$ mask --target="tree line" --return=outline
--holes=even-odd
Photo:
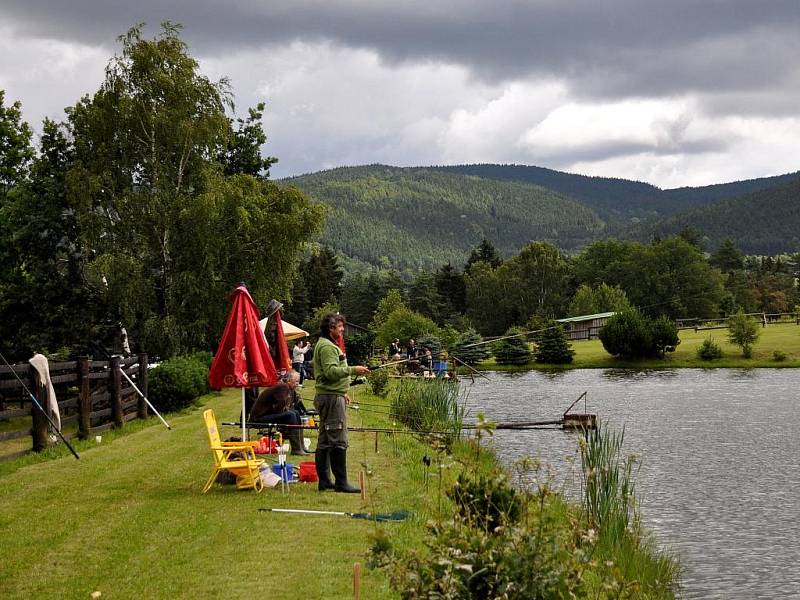
[[[695,232],[687,229],[679,235],[647,243],[622,240],[597,241],[571,256],[550,243],[537,241],[525,245],[520,252],[504,260],[491,240],[485,239],[473,249],[464,265],[443,264],[440,268],[405,279],[395,271],[358,272],[345,276],[332,250],[324,247],[307,259],[305,270],[329,273],[306,281],[302,285],[315,291],[305,293],[331,309],[340,310],[353,322],[375,328],[381,345],[401,334],[414,337],[414,328],[400,327],[381,333],[394,308],[403,308],[404,319],[417,323],[416,335],[447,328],[462,332],[471,328],[486,336],[498,336],[516,327],[534,331],[552,319],[636,308],[643,316],[651,319],[714,318],[726,317],[739,312],[788,312],[797,310],[800,300],[797,281],[800,256],[768,257],[745,256],[731,240],[726,240],[714,254],[705,254]],[[288,312],[301,323],[313,315],[315,306],[296,296]]]

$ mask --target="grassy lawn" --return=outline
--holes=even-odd
[[[683,330],[679,332],[681,342],[674,353],[668,353],[664,359],[625,360],[614,358],[606,352],[599,340],[584,340],[572,342],[572,347],[576,352],[573,363],[569,365],[541,365],[533,363],[523,367],[510,369],[495,363],[494,358],[480,364],[480,368],[490,370],[526,370],[532,368],[705,368],[727,367],[740,368],[765,367],[800,367],[800,326],[787,323],[770,325],[760,330],[760,336],[753,348],[753,358],[743,359],[740,348],[727,342],[727,329],[703,330],[696,332],[692,330]],[[712,337],[722,350],[723,358],[705,362],[696,356],[697,349],[707,337]],[[773,356],[775,350],[785,353],[786,357],[784,361],[776,361]]]
[[[77,442],[81,460],[77,461],[61,446],[0,465],[0,598],[86,598],[99,591],[102,598],[353,598],[353,564],[362,563],[362,599],[397,599],[384,570],[370,570],[366,563],[374,534],[382,530],[397,552],[424,547],[425,523],[433,519],[442,524],[452,520],[454,506],[444,493],[462,469],[473,475],[496,473],[497,463],[493,452],[476,453],[473,444],[457,443],[439,479],[435,459],[427,479],[421,458],[436,453],[408,434],[380,434],[377,453],[374,433],[352,433],[348,472],[355,481],[359,469],[366,467],[368,496],[316,492],[316,484],[293,484],[285,496],[279,487],[259,493],[215,485],[207,495],[199,493],[212,467],[200,408],[167,416],[174,430],[166,431],[157,420],[130,423],[123,431],[105,433],[101,442]],[[633,546],[598,547],[598,560],[583,564],[580,551],[566,556],[592,579],[599,572],[622,570],[626,585],[640,586],[648,598],[673,598],[670,587],[675,575],[675,563],[648,542],[633,539]],[[553,526],[556,539],[573,541],[586,533],[578,507],[567,505],[560,495],[543,494],[527,517]],[[374,512],[413,511],[414,517],[403,522],[381,524],[339,516],[259,513],[261,507]],[[361,385],[350,392],[356,402],[363,400],[362,411],[350,411],[350,426],[394,426],[382,415],[389,401],[374,397]],[[230,390],[200,399],[215,410],[219,422],[236,420],[240,403],[239,392]],[[308,382],[302,396],[309,403],[313,395],[313,382]],[[223,438],[237,433],[236,427],[223,427]],[[555,557],[562,545],[546,546]]]
[[[420,524],[431,514],[422,481],[421,458],[427,449],[408,435],[396,435],[394,441],[382,434],[376,455],[374,434],[353,433],[348,459],[351,479],[356,481],[361,462],[367,462],[371,471],[366,504],[355,494],[318,493],[315,484],[295,484],[285,496],[278,487],[257,493],[216,485],[205,496],[199,492],[211,471],[211,458],[200,409],[170,416],[171,432],[154,421],[126,427],[127,435],[105,432],[102,443],[80,442],[80,462],[68,455],[42,462],[42,457],[27,457],[4,465],[0,475],[0,598],[86,598],[98,590],[104,598],[215,598],[219,597],[320,598],[351,598],[353,563],[364,562],[376,524],[344,517],[259,513],[259,506],[345,511],[415,510],[413,521],[383,524],[399,547],[413,543],[420,535]],[[207,406],[215,408],[219,422],[235,420],[240,397],[234,389],[202,398]],[[383,574],[363,567],[362,590],[364,598],[396,598]],[[350,414],[350,425],[381,423],[363,412]],[[302,393],[307,400],[313,396],[312,381]],[[223,436],[236,435],[235,427],[223,427]],[[357,396],[367,396],[363,387],[354,389]],[[64,453],[63,448],[48,453]]]

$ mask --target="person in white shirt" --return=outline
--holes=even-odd
[[[302,387],[306,374],[305,367],[305,354],[309,351],[310,347],[306,341],[300,340],[294,346],[292,354],[292,366],[294,370],[298,372],[300,377],[299,384]]]

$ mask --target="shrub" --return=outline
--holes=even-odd
[[[495,344],[493,350],[497,363],[503,365],[525,365],[531,360],[531,351],[524,335],[518,335],[523,333],[522,328],[511,328],[505,332],[504,336],[516,336],[501,340]]]
[[[699,359],[708,361],[721,358],[722,356],[722,351],[719,345],[715,343],[713,337],[707,337],[697,349],[697,356]]]
[[[452,356],[470,365],[475,365],[491,356],[491,351],[487,344],[477,345],[473,345],[483,341],[482,337],[473,329],[469,329],[461,335],[458,341],[453,347],[451,351]]]
[[[387,567],[393,586],[404,600],[419,598],[464,599],[502,598],[508,600],[526,600],[532,598],[621,598],[653,599],[672,598],[677,577],[676,563],[632,529],[624,529],[616,540],[597,532],[593,525],[547,487],[534,494],[514,490],[504,477],[491,475],[468,479],[462,475],[449,495],[457,506],[451,519],[429,523],[424,544],[426,552],[407,551],[396,548],[385,538],[377,538],[373,544],[373,563]],[[605,457],[597,465],[613,465],[618,456],[618,446],[605,444],[601,450]]]
[[[575,352],[569,343],[565,332],[562,325],[555,322],[550,322],[546,328],[537,337],[537,347],[534,353],[536,362],[554,364],[560,364],[571,363]]]
[[[371,332],[350,336],[345,336],[345,345],[347,350],[348,364],[355,365],[366,364],[372,350],[372,346],[375,339],[375,334]]]
[[[676,348],[680,343],[677,326],[674,321],[665,315],[661,315],[650,322],[652,337],[652,350],[658,357],[663,357],[666,352],[674,352]]]
[[[390,381],[389,373],[387,368],[382,368],[371,371],[367,379],[373,394],[384,397],[388,394],[388,389]]]
[[[475,478],[470,478],[462,472],[448,495],[452,499],[459,509],[458,514],[475,526],[491,531],[502,525],[511,525],[518,522],[522,513],[523,504],[521,494],[508,485],[506,477],[502,475],[489,476],[481,475]]]
[[[203,361],[203,357],[192,355],[172,358],[162,363],[148,374],[148,397],[159,411],[169,412],[181,409],[193,404],[195,399],[209,391],[208,380],[208,368]]]
[[[667,352],[672,352],[680,342],[676,325],[668,317],[663,315],[655,319],[651,319],[642,314],[638,309],[632,308],[617,313],[609,318],[608,323],[599,331],[599,337],[606,351],[615,356],[626,358],[662,357]]]
[[[760,334],[760,327],[757,322],[746,315],[741,311],[728,318],[728,324],[729,338],[730,342],[740,347],[745,358],[750,358],[752,355],[752,346],[757,340]]]
[[[776,350],[774,351],[773,352],[773,360],[777,362],[781,362],[786,360],[788,355],[784,352],[780,350]]]

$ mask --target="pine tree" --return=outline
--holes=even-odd
[[[540,363],[557,364],[571,363],[575,353],[567,339],[566,333],[561,325],[552,321],[550,324],[540,335],[535,352],[535,360]]]
[[[519,328],[512,328],[505,332],[505,336],[516,336],[499,341],[494,348],[494,353],[497,364],[506,365],[524,365],[531,361],[531,350],[524,336],[519,334],[523,333],[523,330]]]
[[[477,345],[472,345],[483,341],[479,333],[472,329],[467,329],[461,336],[457,344],[452,348],[451,355],[461,361],[470,365],[477,364],[491,356],[491,351],[487,344]]]

